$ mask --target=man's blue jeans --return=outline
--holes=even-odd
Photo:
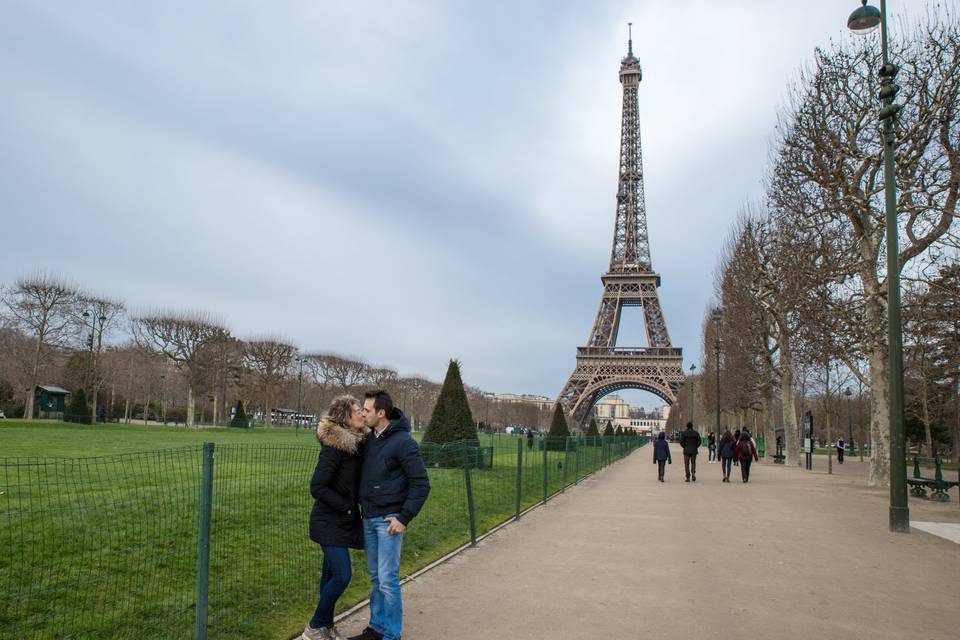
[[[337,601],[349,584],[351,577],[351,564],[349,550],[345,547],[322,545],[323,553],[323,562],[319,593],[319,600],[314,614],[309,625],[314,628],[332,627],[334,623],[334,612]]]
[[[403,534],[390,535],[387,531],[389,524],[384,518],[396,516],[390,515],[363,519],[365,550],[371,584],[370,605],[370,627],[384,635],[384,640],[397,640],[401,637],[403,612],[399,579],[399,568]]]

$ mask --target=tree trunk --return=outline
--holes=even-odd
[[[872,350],[869,357],[870,367],[870,383],[872,400],[870,421],[871,449],[870,468],[867,485],[874,487],[889,487],[890,459],[889,404],[889,396],[887,362],[888,358],[886,345],[877,345]]]
[[[960,379],[956,379],[954,388],[955,392],[955,417],[952,433],[952,456],[954,462],[960,463]]]
[[[781,365],[783,369],[781,377],[781,396],[785,446],[786,464],[794,462],[800,463],[799,447],[795,401],[792,385],[793,373],[789,365],[784,365],[781,360]]]
[[[824,401],[825,417],[827,437],[828,463],[828,474],[832,474],[833,470],[833,458],[832,419],[830,401],[831,397],[830,390],[830,364],[828,359],[825,371],[826,379]]]
[[[214,391],[213,398],[213,416],[212,420],[215,425],[219,422],[219,416],[218,411],[219,407],[218,402],[219,398]]]
[[[148,424],[149,415],[150,395],[149,391],[147,392],[143,412],[143,419],[144,425]]]
[[[129,425],[130,421],[130,406],[131,404],[129,396],[125,399],[124,418],[124,423]]]
[[[36,395],[36,387],[38,383],[39,368],[42,344],[42,337],[38,336],[31,379],[24,405],[25,406],[23,420],[33,420],[35,393]]]
[[[772,451],[776,454],[776,437],[773,416],[774,409],[773,406],[773,401],[770,395],[770,390],[769,388],[764,391],[763,406],[763,425],[762,429],[765,445],[765,451],[768,452]]]
[[[187,388],[188,395],[187,396],[187,402],[186,425],[188,427],[193,427],[195,423],[194,417],[195,409],[195,400],[192,385],[188,383]]]

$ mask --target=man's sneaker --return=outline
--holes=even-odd
[[[383,638],[383,634],[375,630],[371,627],[367,626],[360,634],[347,638],[347,640],[380,640]]]

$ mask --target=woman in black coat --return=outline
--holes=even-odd
[[[657,439],[654,443],[653,452],[653,461],[658,464],[658,480],[664,483],[665,464],[672,464],[672,459],[669,446],[666,440],[666,433],[661,431]]]
[[[301,636],[305,640],[342,640],[332,621],[336,604],[352,578],[349,548],[363,548],[362,522],[358,504],[358,493],[362,460],[362,445],[366,431],[360,404],[350,395],[335,397],[317,430],[317,437],[322,446],[311,482],[311,492],[315,500],[310,517],[310,538],[323,548],[323,562],[319,600],[314,614]]]

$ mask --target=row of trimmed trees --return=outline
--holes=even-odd
[[[772,443],[775,424],[783,427],[788,461],[799,461],[798,423],[802,411],[820,403],[828,432],[845,434],[844,424],[836,424],[849,388],[866,393],[871,449],[870,484],[889,484],[889,418],[884,178],[878,98],[881,55],[876,39],[842,41],[816,51],[813,62],[801,71],[784,104],[772,151],[764,201],[744,207],[726,245],[716,274],[715,295],[722,320],[716,322],[709,311],[703,319],[704,362],[696,382],[700,404],[692,410],[708,415],[716,402],[714,349],[720,343],[720,402],[727,425],[752,414],[759,419]],[[933,10],[921,23],[897,31],[904,36],[890,44],[899,70],[901,114],[896,118],[899,252],[903,301],[908,417],[923,424],[926,450],[936,450],[938,431],[960,455],[960,279],[957,207],[960,196],[960,26],[956,15],[935,16]],[[680,402],[692,402],[691,393],[684,392]]]
[[[193,425],[198,422],[224,424],[230,420],[231,407],[244,406],[247,414],[260,416],[269,425],[276,407],[301,407],[304,414],[320,415],[332,398],[342,393],[360,394],[371,387],[389,390],[399,405],[419,423],[450,401],[441,397],[441,386],[421,376],[401,376],[390,368],[372,366],[361,360],[328,353],[304,352],[289,340],[274,337],[236,338],[224,323],[204,313],[165,312],[130,314],[122,302],[90,295],[56,277],[40,273],[0,288],[0,408],[10,417],[32,418],[34,390],[40,384],[61,386],[73,392],[66,413],[74,420],[170,420]],[[471,423],[473,414],[489,425],[523,425],[530,429],[547,423],[551,415],[533,402],[497,402],[481,391],[458,382],[466,403],[466,413],[442,419],[451,425]]]

